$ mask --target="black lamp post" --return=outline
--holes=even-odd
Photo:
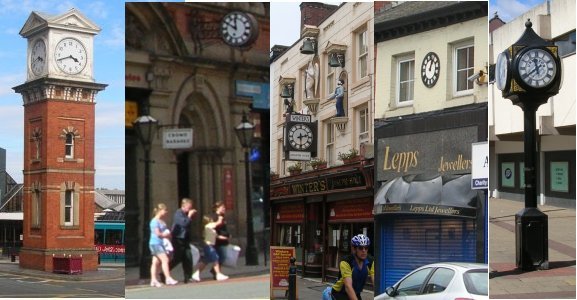
[[[134,122],[134,127],[136,130],[137,135],[143,147],[144,153],[144,158],[143,162],[145,167],[144,172],[144,203],[143,208],[144,212],[142,221],[143,225],[142,238],[142,252],[140,262],[140,279],[146,279],[150,278],[150,253],[148,245],[150,234],[149,224],[148,223],[150,219],[150,163],[152,162],[150,159],[150,153],[151,145],[154,133],[155,133],[158,121],[149,115],[144,115],[137,118]]]
[[[537,146],[535,137],[536,123],[536,112],[539,106],[547,102],[550,97],[556,95],[559,91],[561,83],[561,64],[557,48],[554,44],[539,37],[532,29],[532,24],[529,19],[525,24],[526,28],[520,39],[498,56],[495,71],[495,77],[497,86],[502,92],[503,97],[511,100],[513,104],[521,107],[524,113],[524,151],[525,199],[525,208],[516,214],[516,265],[523,270],[548,269],[548,217],[537,208],[537,189],[536,152]]]
[[[249,155],[249,150],[252,144],[254,132],[254,125],[249,122],[245,113],[243,113],[243,117],[241,123],[235,127],[236,134],[244,150],[246,191],[247,235],[246,260],[246,265],[258,265],[258,253],[254,239],[253,216],[252,211],[251,188],[251,177]]]

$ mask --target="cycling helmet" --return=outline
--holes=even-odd
[[[354,247],[363,246],[369,246],[370,244],[370,239],[366,236],[362,234],[359,234],[351,238],[351,243]]]

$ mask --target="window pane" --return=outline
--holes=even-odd
[[[468,89],[467,80],[467,70],[460,70],[462,71],[457,71],[457,91],[461,91],[466,90]]]
[[[366,59],[367,57],[365,54],[360,60],[360,76],[361,78],[366,76],[367,74],[367,63]]]
[[[404,82],[406,83],[401,83],[400,86],[399,102],[407,101],[408,99],[408,83]]]
[[[400,82],[408,80],[409,76],[409,63],[407,62],[402,62],[400,65]]]
[[[458,49],[457,52],[457,69],[459,70],[463,69],[467,67],[467,53],[466,48],[462,49]]]
[[[70,207],[66,207],[65,210],[65,221],[66,223],[71,222],[71,209]]]
[[[412,274],[400,283],[397,290],[400,296],[412,295],[416,295],[419,291],[431,269],[432,268],[425,268],[427,269],[420,270]]]
[[[474,49],[473,47],[469,47],[468,49],[467,47],[468,61],[468,67],[473,68],[474,66]]]
[[[429,294],[443,292],[451,281],[454,275],[454,271],[449,269],[443,268],[438,268],[434,273],[430,279],[425,287],[424,294]]]
[[[66,191],[65,194],[65,206],[70,206],[72,202],[72,192],[70,191]]]
[[[572,54],[576,52],[576,32],[574,31],[566,35],[560,37],[556,39],[555,44],[559,47],[558,50],[560,56],[563,57],[567,55]]]
[[[66,144],[72,144],[73,137],[71,133],[67,133],[69,134],[66,134]]]

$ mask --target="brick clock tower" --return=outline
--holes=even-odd
[[[24,205],[23,246],[20,252],[20,267],[48,271],[53,271],[52,257],[82,257],[83,270],[97,270],[98,258],[94,248],[94,168],[95,95],[107,85],[95,83],[93,75],[94,66],[93,55],[93,38],[101,30],[77,10],[73,9],[56,17],[34,12],[30,15],[20,32],[21,36],[27,39],[27,81],[13,89],[22,95],[24,106]]]

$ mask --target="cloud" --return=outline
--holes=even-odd
[[[125,42],[124,24],[115,24],[108,28],[108,32],[103,31],[103,39],[102,43],[109,46],[116,47],[120,47],[124,48]]]
[[[23,73],[9,73],[4,75],[0,75],[0,98],[9,95],[16,95],[12,87],[16,86],[24,82],[25,80],[25,74]]]
[[[104,2],[97,1],[95,2],[90,2],[87,6],[87,11],[90,11],[92,15],[98,18],[106,19],[108,15],[108,10],[111,8],[104,3]]]
[[[497,12],[499,17],[505,22],[509,22],[514,19],[526,12],[537,3],[534,1],[530,1],[508,0],[496,0],[490,4],[490,12],[489,16],[492,17],[495,11]]]
[[[115,103],[111,102],[107,103],[97,103],[96,108],[95,123],[97,130],[104,129],[113,129],[119,131],[124,131],[124,107],[123,103],[119,106],[120,99]]]

